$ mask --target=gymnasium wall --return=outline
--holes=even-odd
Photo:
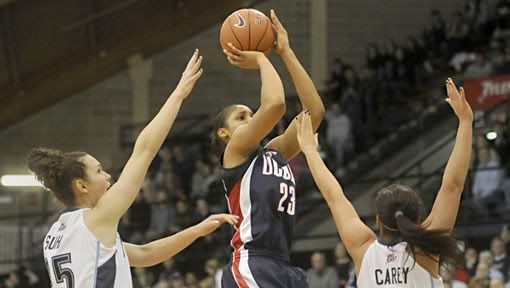
[[[51,146],[66,150],[82,149],[97,157],[107,168],[118,165],[122,158],[118,148],[120,126],[131,122],[132,106],[132,82],[126,70],[43,111],[38,113],[11,127],[0,132],[0,149],[3,153],[0,162],[0,175],[8,173],[27,173],[25,159],[30,148],[37,146]],[[154,115],[175,85],[186,62],[195,47],[199,47],[204,58],[204,75],[191,98],[186,102],[181,115],[190,115],[204,113],[214,114],[227,104],[239,102],[254,106],[258,103],[259,83],[258,71],[243,71],[228,65],[219,47],[218,38],[220,23],[198,35],[153,57],[153,75],[149,82],[150,100],[149,98],[150,115]],[[389,37],[398,40],[408,34],[417,35],[429,22],[429,12],[432,7],[439,7],[447,16],[465,1],[461,0],[442,1],[398,0],[384,1],[362,0],[329,0],[328,13],[329,59],[338,56],[354,64],[361,64],[364,58],[366,44],[370,42],[379,42]],[[305,67],[309,70],[310,38],[310,4],[312,0],[274,0],[265,2],[257,8],[268,13],[270,8],[274,8],[289,32],[292,45]],[[272,59],[280,72],[288,94],[295,94],[290,79],[277,56],[273,54]]]

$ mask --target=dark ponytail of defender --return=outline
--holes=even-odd
[[[62,153],[61,151],[44,148],[38,148],[31,150],[28,156],[28,167],[35,175],[38,180],[59,199],[62,203],[68,207],[72,207],[76,205],[76,198],[72,188],[72,182],[76,179],[86,179],[86,168],[84,163],[79,159],[89,154],[82,152],[76,152]]]
[[[402,185],[395,184],[384,188],[378,193],[375,201],[379,218],[382,223],[382,228],[386,234],[396,239],[401,239],[407,242],[410,254],[416,259],[416,252],[422,253],[430,257],[439,257],[441,262],[457,264],[463,261],[463,254],[458,245],[456,240],[450,231],[437,229],[427,230],[427,227],[422,225],[420,216],[423,208],[423,204],[417,193],[409,187]]]

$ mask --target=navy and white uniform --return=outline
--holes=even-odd
[[[128,257],[118,233],[115,245],[110,248],[104,247],[89,230],[84,222],[83,213],[86,209],[65,210],[51,227],[44,240],[43,247],[44,257],[52,288],[132,288],[132,282]]]
[[[367,250],[363,258],[357,282],[358,287],[369,288],[443,288],[444,284],[441,278],[435,278],[426,270],[417,263],[407,251],[407,242],[399,242],[392,246],[383,244],[378,241],[374,241]]]
[[[229,169],[223,169],[223,181],[227,195],[230,213],[241,217],[236,225],[231,244],[234,250],[231,263],[226,266],[222,279],[222,287],[251,287],[308,287],[306,275],[304,271],[289,264],[289,257],[294,225],[296,205],[295,180],[287,161],[276,151],[259,148],[242,165]]]

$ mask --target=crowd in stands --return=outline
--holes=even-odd
[[[499,0],[492,12],[485,0],[468,0],[463,10],[445,18],[439,10],[431,10],[431,24],[420,37],[408,37],[400,43],[389,39],[379,44],[371,44],[366,47],[366,62],[358,68],[338,58],[332,63],[327,93],[323,96],[328,110],[321,131],[321,148],[329,167],[341,174],[348,160],[362,152],[397,126],[437,99],[421,99],[418,95],[428,87],[426,81],[452,73],[462,73],[465,78],[477,78],[510,73],[510,0]],[[143,243],[173,234],[203,220],[213,213],[227,211],[223,187],[220,177],[219,156],[211,152],[208,138],[200,141],[163,147],[152,166],[139,196],[121,221],[119,231],[123,240],[134,243]],[[470,193],[465,202],[473,218],[498,216],[510,203],[509,154],[509,120],[505,111],[492,114],[477,134]],[[219,287],[221,272],[230,252],[229,240],[232,234],[232,228],[225,226],[214,233],[199,240],[183,252],[160,265],[146,269],[141,268],[133,269],[134,287],[175,288],[208,288]],[[510,287],[509,280],[510,257],[506,255],[510,239],[507,227],[488,244],[476,248],[466,245],[466,266],[443,270],[442,276],[448,287]],[[355,287],[355,277],[351,260],[340,242],[334,251],[312,253],[308,275],[311,287]],[[25,268],[10,274],[0,283],[0,287],[33,287],[39,282]],[[300,177],[307,174],[306,161],[299,155],[290,163],[301,195],[314,188],[309,177]],[[299,105],[287,105],[287,116],[274,131],[275,135],[281,133],[299,111]],[[333,265],[328,265],[328,257],[334,257]]]

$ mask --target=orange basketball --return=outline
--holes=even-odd
[[[267,55],[271,52],[275,42],[275,37],[272,25],[270,19],[261,12],[254,9],[240,9],[229,15],[223,23],[220,32],[220,44],[224,50],[229,42],[233,44],[237,48],[243,51],[261,51]]]

